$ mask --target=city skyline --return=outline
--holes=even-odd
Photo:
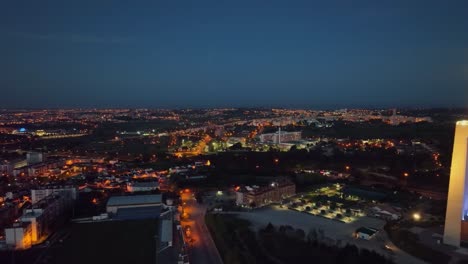
[[[257,107],[328,108],[449,107],[468,106],[468,37],[465,33],[468,27],[467,2],[439,3],[435,1],[378,3],[363,1],[358,4],[296,2],[292,4],[274,0],[268,3],[240,1],[225,3],[205,1],[190,4],[171,2],[142,2],[130,6],[116,1],[67,3],[55,0],[38,3],[9,2],[0,11],[1,22],[0,35],[1,74],[0,85],[5,108],[116,107],[122,108]]]
[[[184,264],[293,263],[468,264],[468,1],[404,0],[382,1],[239,0],[155,1],[91,0],[69,1],[58,0],[18,1],[3,2],[0,13],[0,263],[84,264],[173,263]]]

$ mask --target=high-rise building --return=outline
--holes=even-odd
[[[450,175],[449,188],[444,232],[443,243],[459,247],[461,241],[468,241],[468,170],[468,120],[463,121],[457,121],[456,126]]]

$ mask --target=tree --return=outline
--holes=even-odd
[[[318,236],[320,240],[322,240],[326,237],[325,236],[323,229],[319,229],[318,232]]]
[[[271,222],[269,222],[265,229],[265,232],[271,233],[275,231],[275,229],[273,225],[272,226]]]
[[[315,228],[314,228],[310,230],[309,231],[309,232],[307,236],[308,239],[314,241],[316,241],[318,237],[318,236],[317,232]]]
[[[336,241],[336,245],[337,247],[341,247],[342,241],[343,240],[339,239],[337,240]]]
[[[278,232],[279,230],[279,232],[284,234],[286,230],[286,227],[283,225],[282,224],[279,228]]]
[[[229,148],[232,150],[238,150],[242,149],[242,144],[239,142],[236,143]]]
[[[295,233],[296,233],[297,238],[301,240],[304,240],[305,236],[305,234],[304,230],[300,229],[296,229]]]

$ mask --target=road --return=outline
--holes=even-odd
[[[205,220],[206,206],[202,204],[198,204],[193,197],[191,193],[184,192],[181,196],[182,202],[184,205],[184,212],[188,214],[188,219],[181,222],[183,227],[190,225],[191,229],[191,236],[194,240],[191,247],[190,256],[191,263],[198,264],[222,264],[223,262],[204,220]]]

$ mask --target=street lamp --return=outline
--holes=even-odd
[[[421,219],[421,215],[419,213],[415,213],[411,216],[413,216],[413,218],[415,221],[419,221]]]

